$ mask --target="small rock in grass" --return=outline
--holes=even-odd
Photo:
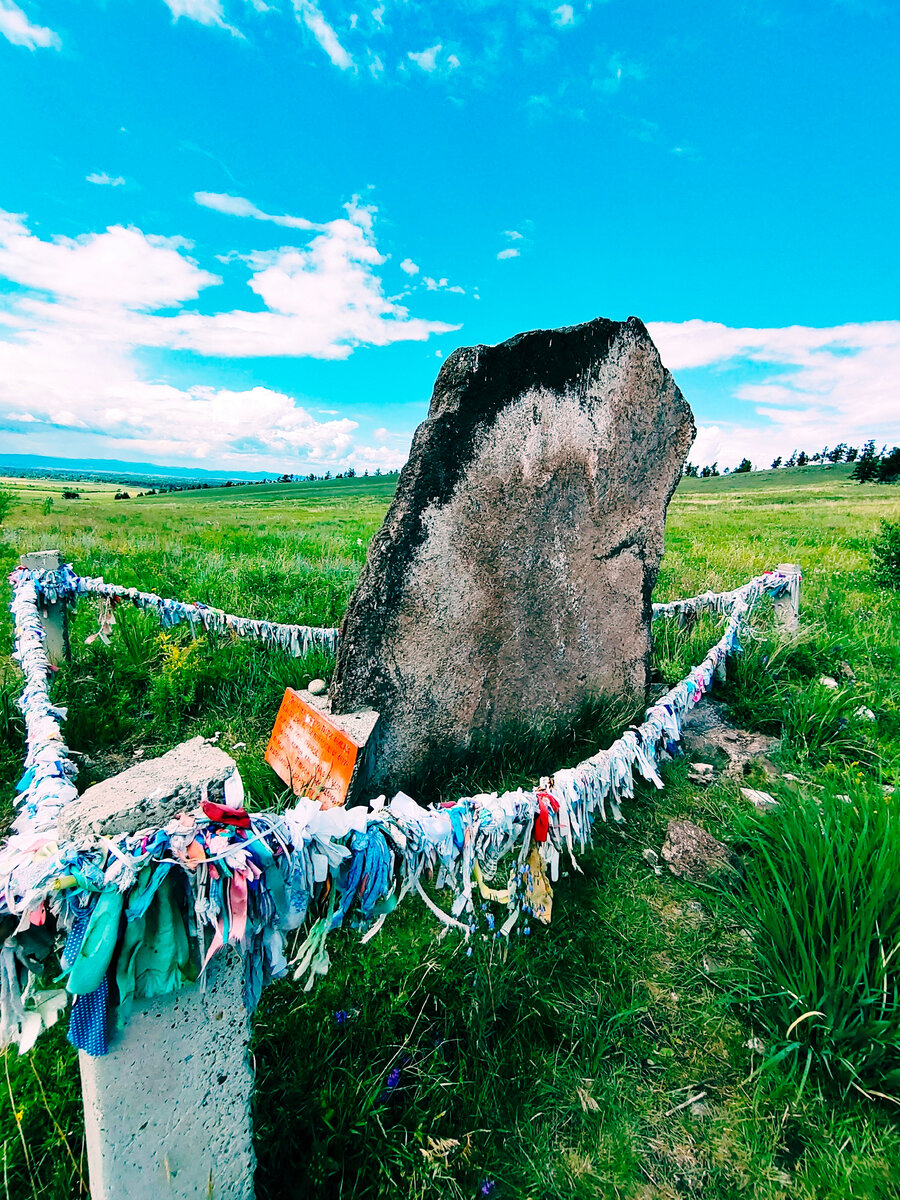
[[[760,790],[749,788],[741,788],[740,791],[742,796],[749,801],[760,811],[764,812],[769,811],[778,806],[778,801],[770,794]]]
[[[312,695],[316,696],[324,694],[327,689],[327,683],[322,679],[318,678],[312,680],[308,685],[306,690]]]
[[[688,781],[696,785],[704,786],[708,786],[715,781],[716,771],[714,767],[710,764],[704,763],[692,763],[688,772]]]
[[[688,776],[688,782],[700,786],[707,787],[714,782],[714,776],[698,774],[692,771],[689,771]]]
[[[852,682],[855,682],[856,677],[849,663],[843,660],[838,666],[843,677]]]
[[[871,722],[877,721],[876,714],[869,708],[865,706],[861,706],[855,710],[855,715],[859,718]]]
[[[837,680],[830,676],[822,675],[818,681],[820,685],[832,690],[837,689],[839,685],[838,686]]]
[[[713,701],[695,707],[685,714],[682,727],[683,735],[682,745],[686,755],[693,760],[692,771],[701,764],[712,765],[715,771],[722,771],[726,776],[741,777],[758,766],[768,779],[775,778],[778,773],[769,758],[776,745],[776,739],[737,728],[730,722],[726,707]]]
[[[764,1054],[766,1051],[766,1046],[762,1040],[754,1036],[748,1039],[745,1045],[752,1052],[758,1054]]]
[[[735,866],[731,853],[726,845],[713,837],[693,822],[669,820],[666,838],[661,851],[661,857],[667,862],[671,873],[694,882],[703,882],[715,876],[734,876]]]
[[[659,857],[657,853],[649,847],[642,851],[642,856],[644,860],[653,870],[656,875],[662,875],[662,869],[659,865]]]

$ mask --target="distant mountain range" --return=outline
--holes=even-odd
[[[279,478],[276,472],[246,472],[171,466],[149,463],[99,459],[71,459],[25,454],[5,454],[0,451],[0,474],[5,468],[8,473],[52,473],[61,475],[110,477],[117,481],[138,480],[172,480],[217,483],[232,480],[254,481]]]

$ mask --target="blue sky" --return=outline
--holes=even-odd
[[[499,341],[524,329],[636,314],[645,321],[696,413],[700,432],[692,458],[728,465],[849,440],[900,441],[898,259],[900,14],[894,0],[609,0],[591,3],[377,0],[0,0],[0,86],[5,136],[0,171],[0,446],[9,451],[107,457],[252,470],[401,465],[443,357],[459,344]]]

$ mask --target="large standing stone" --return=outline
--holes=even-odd
[[[401,786],[425,766],[431,753],[464,747],[474,731],[491,731],[550,712],[573,713],[591,692],[643,698],[648,680],[652,592],[663,548],[665,513],[695,432],[692,414],[639,319],[622,323],[601,319],[569,328],[524,333],[498,345],[460,348],[449,356],[438,374],[428,417],[419,427],[385,522],[375,538],[343,623],[330,695],[336,713],[369,706],[381,713],[372,760],[371,789]]]

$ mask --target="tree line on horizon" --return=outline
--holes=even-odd
[[[831,448],[827,447],[809,456],[804,450],[794,450],[789,459],[778,456],[773,460],[769,469],[777,469],[823,464],[855,463],[851,478],[859,482],[900,483],[900,447],[894,446],[890,451],[886,445],[876,452],[874,439],[870,439],[860,448],[841,443]],[[683,469],[684,477],[697,478],[710,478],[722,475],[748,473],[755,469],[750,459],[745,456],[734,470],[726,467],[721,473],[717,463],[701,466],[688,462]]]

